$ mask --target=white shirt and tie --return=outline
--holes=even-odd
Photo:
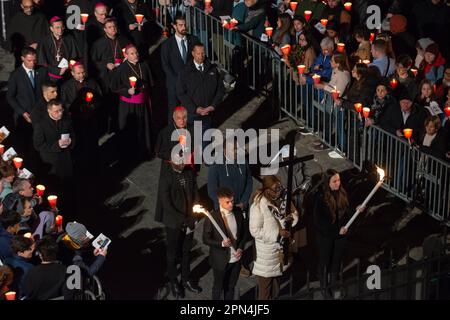
[[[205,71],[204,70],[204,64],[202,63],[203,64],[198,64],[198,63],[194,61],[194,63],[197,69],[201,72]]]
[[[180,54],[185,64],[187,61],[187,38],[186,36],[182,38],[175,34],[175,38],[177,43]]]
[[[33,69],[28,69],[23,63],[22,66],[24,69],[31,83],[33,88],[35,87],[35,70]]]
[[[230,239],[232,244],[235,245],[237,236],[237,224],[236,219],[232,211],[229,211],[221,207],[220,206],[220,210],[223,221],[227,232],[226,232]],[[231,253],[229,263],[234,263],[238,261],[239,261],[239,259],[235,257]],[[232,250],[231,247],[230,250]]]

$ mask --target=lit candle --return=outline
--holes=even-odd
[[[23,163],[23,159],[18,157],[15,157],[13,160],[14,165],[16,169],[20,169],[21,168]]]
[[[231,28],[235,27],[238,23],[239,22],[235,19],[233,17],[230,21],[230,26]]]
[[[398,84],[398,81],[394,78],[390,80],[390,84],[393,90],[395,90]]]
[[[6,300],[15,300],[16,298],[16,292],[12,291],[8,291],[10,292],[5,293],[5,296]]]
[[[74,60],[70,60],[69,65],[70,69],[73,69],[74,66],[77,62]]]
[[[340,96],[340,92],[336,89],[336,86],[332,92],[333,101],[334,100],[336,101],[339,97]]]
[[[288,44],[284,45],[282,48],[281,46],[281,50],[284,56],[288,56],[291,50],[291,46]]]
[[[326,27],[328,22],[328,19],[321,19],[320,21],[323,26]]]
[[[292,1],[290,3],[290,7],[291,11],[295,13],[296,10],[298,5],[298,2]]]
[[[81,16],[81,20],[83,24],[86,24],[87,20],[88,22],[89,14],[83,13],[79,16]]]
[[[206,215],[209,219],[217,231],[221,236],[224,239],[222,240],[226,240],[228,238],[222,230],[214,219],[207,210],[200,205],[194,205],[193,208],[193,212],[196,213],[202,213]],[[229,247],[231,248],[232,253],[236,251],[235,250],[233,246]]]
[[[403,130],[403,135],[404,133],[405,138],[409,140],[412,137],[413,129],[407,128]]]
[[[314,74],[312,77],[312,78],[314,82],[314,84],[319,84],[321,80],[321,76],[317,74]]]
[[[211,7],[211,0],[206,0],[204,1],[205,7],[205,9],[210,9]]]
[[[370,42],[373,42],[375,38],[375,34],[376,33],[372,32],[370,34]]]
[[[143,14],[137,14],[136,13],[135,18],[137,22],[137,23],[141,25],[143,20],[144,16]]]
[[[122,51],[123,56],[125,57],[126,52],[126,48],[123,48]]]
[[[365,208],[367,204],[376,192],[381,186],[383,184],[384,176],[385,178],[385,173],[382,169],[377,167],[377,171],[379,176],[379,180],[378,182],[364,201],[358,208],[352,217],[347,223],[344,228],[348,230],[351,225],[361,211],[361,210]]]
[[[361,112],[363,108],[362,103],[356,103],[355,102],[354,107],[356,111],[356,112],[361,113]]]
[[[186,136],[184,135],[179,135],[179,141],[180,145],[185,146],[186,144]]]
[[[129,77],[129,82],[131,87],[134,88],[136,86],[137,78],[133,76]]]
[[[266,27],[265,30],[266,33],[269,38],[272,36],[273,32],[273,27]]]
[[[51,208],[56,208],[57,202],[57,196],[55,195],[51,195],[47,197],[48,202]]]
[[[230,25],[228,21],[226,20],[224,20],[222,24],[223,28],[228,29],[230,28]]]
[[[352,3],[350,2],[346,2],[344,5],[345,9],[348,11],[350,11],[352,7]]]
[[[307,22],[309,22],[310,19],[312,14],[312,11],[308,10],[307,10],[305,11],[304,12],[304,16]]]
[[[444,110],[446,117],[450,117],[450,105],[448,105],[444,107]]]
[[[337,51],[342,53],[345,52],[345,44],[343,43],[338,43],[337,46]]]
[[[28,232],[23,235],[25,238],[31,239],[32,237],[32,233],[30,232]]]
[[[364,107],[362,110],[364,118],[368,118],[370,114],[371,109],[367,107]]]
[[[116,67],[120,65],[122,63],[122,59],[118,58],[116,58],[115,61],[115,65]]]
[[[93,97],[93,93],[91,92],[87,92],[86,95],[85,100],[88,104],[89,103],[92,101]]]
[[[371,63],[370,60],[364,59],[366,60],[364,60],[361,62],[367,65],[369,65]]]
[[[44,185],[37,185],[36,188],[36,190],[38,197],[42,197],[44,193],[46,188],[45,187]]]
[[[59,215],[58,214],[55,218],[55,223],[57,227],[62,226],[63,220],[63,216]]]
[[[410,69],[414,77],[416,77],[418,72],[418,70],[414,68],[412,68]]]
[[[300,75],[304,74],[306,67],[305,65],[298,65],[297,68],[298,72]]]
[[[0,144],[0,155],[3,155],[4,151],[4,145]]]

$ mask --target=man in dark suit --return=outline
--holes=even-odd
[[[22,50],[21,57],[22,65],[12,72],[9,79],[8,84],[7,100],[9,104],[13,109],[16,123],[19,126],[25,123],[32,124],[31,113],[33,108],[40,98],[42,94],[41,89],[42,82],[47,79],[47,76],[44,68],[37,67],[36,58],[36,52],[32,47],[27,47]]]
[[[176,85],[179,73],[181,72],[186,64],[192,60],[191,53],[194,45],[200,41],[196,36],[187,34],[186,22],[185,17],[181,15],[177,15],[173,24],[175,34],[163,43],[161,49],[161,64],[166,76],[166,85],[168,97],[168,109],[169,123],[171,123],[171,119],[173,108],[179,105],[179,101],[176,92]]]
[[[224,240],[208,218],[205,219],[203,235],[203,242],[210,247],[209,263],[213,269],[214,279],[212,294],[212,300],[219,300],[224,290],[224,300],[232,300],[234,297],[235,286],[239,277],[241,266],[241,259],[247,236],[247,231],[245,227],[244,218],[240,209],[234,206],[234,198],[233,191],[228,188],[218,188],[216,192],[219,203],[219,210],[211,211],[211,216],[216,222],[228,238]]]
[[[63,116],[63,105],[61,101],[57,100],[51,100],[48,104],[48,115],[42,118],[39,122],[34,125],[33,139],[35,149],[39,152],[43,162],[51,165],[51,173],[62,180],[73,177],[73,164],[71,155],[71,151],[75,144],[74,140],[75,136],[73,131],[71,119],[67,116]]]
[[[191,168],[186,166],[181,160],[176,158],[171,161],[171,170],[161,170],[161,175],[158,193],[162,207],[162,222],[165,226],[166,234],[167,254],[167,270],[169,281],[170,289],[173,295],[178,298],[184,298],[184,292],[183,288],[195,293],[200,293],[202,289],[190,279],[190,251],[192,247],[193,239],[193,232],[197,219],[193,214],[192,210],[195,202],[198,198],[198,191],[195,174]],[[183,287],[181,287],[177,278],[177,259],[181,259],[181,282]]]
[[[31,117],[33,125],[39,122],[43,117],[47,115],[47,105],[49,101],[58,98],[58,85],[54,82],[50,80],[46,80],[41,84],[42,95],[41,97],[32,110]]]

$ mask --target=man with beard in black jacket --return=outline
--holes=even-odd
[[[184,298],[184,288],[194,293],[200,293],[202,289],[190,279],[190,251],[192,247],[194,230],[197,219],[193,213],[193,206],[198,198],[198,190],[195,175],[193,171],[183,163],[179,157],[174,157],[171,161],[171,170],[162,170],[163,177],[160,180],[158,201],[161,201],[163,213],[162,216],[162,222],[165,226],[166,234],[167,254],[167,270],[171,292],[177,298]],[[180,257],[181,263],[181,286],[177,278],[177,261]]]
[[[201,121],[202,127],[202,133],[211,127],[212,114],[221,102],[224,96],[224,87],[222,78],[216,66],[208,61],[205,56],[205,49],[203,44],[199,43],[193,46],[192,52],[193,60],[185,66],[178,79],[177,86],[177,95],[182,105],[188,110],[188,125],[193,125],[195,121]]]

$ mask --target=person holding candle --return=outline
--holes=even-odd
[[[437,82],[439,79],[443,78],[444,70],[445,63],[446,61],[442,54],[440,53],[438,44],[434,43],[430,43],[425,49],[424,58],[419,67],[419,72],[427,79],[433,84]]]
[[[320,75],[321,81],[328,81],[331,79],[332,71],[331,62],[331,58],[333,54],[334,49],[334,45],[333,41],[329,38],[325,36],[320,43],[321,51],[320,55],[316,58],[310,68],[310,75],[305,77],[300,77],[300,84],[307,84],[312,85],[314,82],[312,76],[314,74]]]
[[[298,1],[298,5],[294,15],[296,15],[300,16],[301,15],[303,16],[305,11],[310,11],[312,12],[310,20],[309,19],[311,25],[314,25],[316,21],[320,20],[323,16],[324,8],[325,10],[325,5],[323,1],[319,0],[301,0],[303,1]]]
[[[358,47],[356,51],[351,54],[352,59],[356,62],[364,60],[370,60],[371,58],[371,53],[370,34],[369,30],[364,26],[356,26],[353,31],[353,35],[358,44]]]
[[[11,164],[5,163],[1,163],[0,166],[0,183],[2,186],[2,190],[0,193],[0,200],[3,200],[9,194],[13,192],[12,189],[12,184],[14,181],[17,172]]]
[[[191,62],[192,58],[191,54],[194,44],[199,42],[199,40],[196,36],[188,34],[185,17],[181,15],[177,15],[174,20],[172,26],[175,31],[175,34],[167,39],[161,46],[161,65],[166,76],[166,84],[168,100],[168,105],[169,125],[172,121],[172,117],[173,109],[180,104],[176,92],[176,86],[178,77],[185,65]]]
[[[346,238],[347,230],[344,226],[350,217],[350,209],[349,202],[346,191],[342,185],[339,173],[333,169],[329,169],[323,174],[321,186],[314,199],[313,212],[313,216],[314,226],[316,230],[316,240],[319,253],[318,270],[318,275],[323,294],[326,298],[330,298],[331,294],[326,288],[337,281],[346,244]],[[331,281],[327,280],[331,274]]]
[[[446,137],[446,132],[442,128],[441,119],[437,116],[429,116],[425,121],[425,131],[419,138],[418,142],[419,150],[427,154],[429,154],[439,159],[445,160],[446,156],[448,141],[448,137]]]
[[[348,36],[350,35],[351,21],[351,16],[349,12],[345,10],[343,5],[340,0],[328,0],[321,17],[328,19],[329,23],[332,21],[338,26],[341,36],[343,40],[348,40]]]
[[[398,108],[398,104],[397,100],[393,97],[391,93],[390,87],[385,81],[381,81],[377,86],[375,96],[374,96],[372,105],[370,107],[371,112],[369,118],[365,119],[365,126],[367,127],[371,125],[377,125],[384,129],[387,118],[386,118],[392,109]]]
[[[209,256],[209,263],[213,269],[214,281],[212,291],[212,300],[220,300],[224,291],[224,300],[234,300],[235,286],[239,277],[239,272],[241,268],[241,261],[247,238],[248,228],[243,215],[242,210],[234,206],[234,194],[232,190],[224,187],[219,187],[216,191],[217,200],[219,204],[219,208],[214,210],[210,214],[227,238],[223,239],[219,232],[215,229],[209,218],[205,219],[203,231],[203,242],[210,247]]]
[[[310,68],[314,61],[316,56],[313,43],[315,41],[312,36],[309,32],[305,32],[300,34],[298,38],[298,42],[293,48],[290,54],[287,62],[292,69],[296,69],[296,66],[303,65],[305,66],[304,73],[309,73]],[[293,70],[294,75],[294,80],[298,83],[300,75]]]
[[[86,24],[86,32],[85,30],[86,36],[87,48],[92,48],[93,43],[99,39],[104,35],[104,25],[107,17],[109,13],[109,8],[105,3],[101,2],[96,2],[94,9],[94,14],[93,18],[89,19]]]
[[[199,293],[203,290],[190,278],[190,251],[192,247],[193,236],[196,223],[199,219],[193,212],[193,205],[198,201],[198,189],[195,175],[191,167],[186,166],[181,158],[174,158],[171,162],[171,170],[164,171],[164,177],[160,179],[160,183],[158,193],[162,207],[162,223],[165,225],[167,250],[166,252],[167,266],[167,273],[170,289],[174,297],[184,298],[184,288],[194,293]],[[178,281],[177,260],[181,260],[181,286]]]
[[[439,106],[434,91],[434,87],[428,79],[423,79],[419,85],[419,92],[415,98],[414,102],[426,111],[427,115],[432,116],[436,115],[440,117],[442,122],[445,116],[443,110]]]
[[[82,56],[78,49],[72,36],[64,33],[65,28],[64,21],[59,17],[55,16],[50,19],[50,29],[52,33],[40,40],[37,50],[38,64],[47,68],[48,74],[51,80],[60,83],[63,78],[68,78],[66,71],[68,70],[68,66],[59,67],[64,58],[67,62]]]
[[[267,4],[265,1],[257,0],[245,0],[244,2],[247,9],[247,13],[244,21],[236,26],[231,30],[235,29],[249,34],[253,37],[259,39],[264,32],[265,28],[265,24],[267,13],[267,9],[266,11]]]
[[[56,100],[52,100],[48,103],[47,110],[47,115],[38,123],[34,126],[33,140],[35,149],[39,152],[43,162],[51,165],[51,169],[50,173],[61,179],[71,178],[73,175],[73,165],[71,151],[74,147],[75,143],[75,135],[72,126],[71,119],[67,116],[63,116],[63,105],[61,101]],[[64,134],[69,134],[69,138],[61,136]]]
[[[279,294],[279,282],[278,278],[282,275],[284,268],[282,256],[283,255],[282,242],[286,241],[290,241],[291,236],[290,231],[284,228],[286,221],[292,221],[292,226],[295,226],[298,221],[298,214],[293,206],[289,217],[284,216],[281,207],[283,199],[283,188],[279,179],[275,176],[264,176],[262,186],[255,194],[253,202],[250,209],[249,229],[251,234],[255,239],[256,251],[256,260],[253,267],[252,273],[258,277],[258,300],[269,300],[276,299]]]
[[[290,44],[291,40],[290,35],[290,31],[292,27],[292,21],[290,15],[286,13],[285,13],[278,15],[277,23],[277,27],[273,34],[272,39],[274,46],[275,51],[281,56],[283,55],[280,49],[282,47],[285,45]]]
[[[412,96],[416,96],[417,92],[417,88],[416,79],[412,73],[409,70],[412,64],[412,59],[407,55],[399,55],[396,60],[396,69],[394,75],[390,78],[391,82],[394,78],[397,82],[397,85],[395,89],[392,90],[394,97],[398,98],[399,94],[405,90],[407,90]]]
[[[140,60],[140,56],[135,45],[127,45],[125,52],[126,61],[118,67],[111,82],[111,89],[115,92],[119,94],[120,98],[118,117],[120,140],[121,157],[129,160],[130,154],[136,154],[143,159],[148,159],[152,154],[151,146],[152,142],[151,131],[151,108],[150,89],[153,85],[153,77],[150,69],[147,63]],[[130,83],[130,77],[136,78],[137,82]]]
[[[307,24],[305,19],[304,16],[295,16],[292,18],[291,39],[291,45],[296,45],[299,43],[299,39],[300,35],[305,33],[306,31],[306,24]]]
[[[147,1],[139,0],[120,0],[116,6],[114,7],[113,14],[117,19],[122,34],[126,36],[133,41],[133,43],[137,46],[140,56],[145,59],[149,56],[148,50],[150,43],[150,39],[155,37],[150,32],[150,21],[155,19]],[[141,23],[137,23],[136,15],[143,15],[143,19]]]

